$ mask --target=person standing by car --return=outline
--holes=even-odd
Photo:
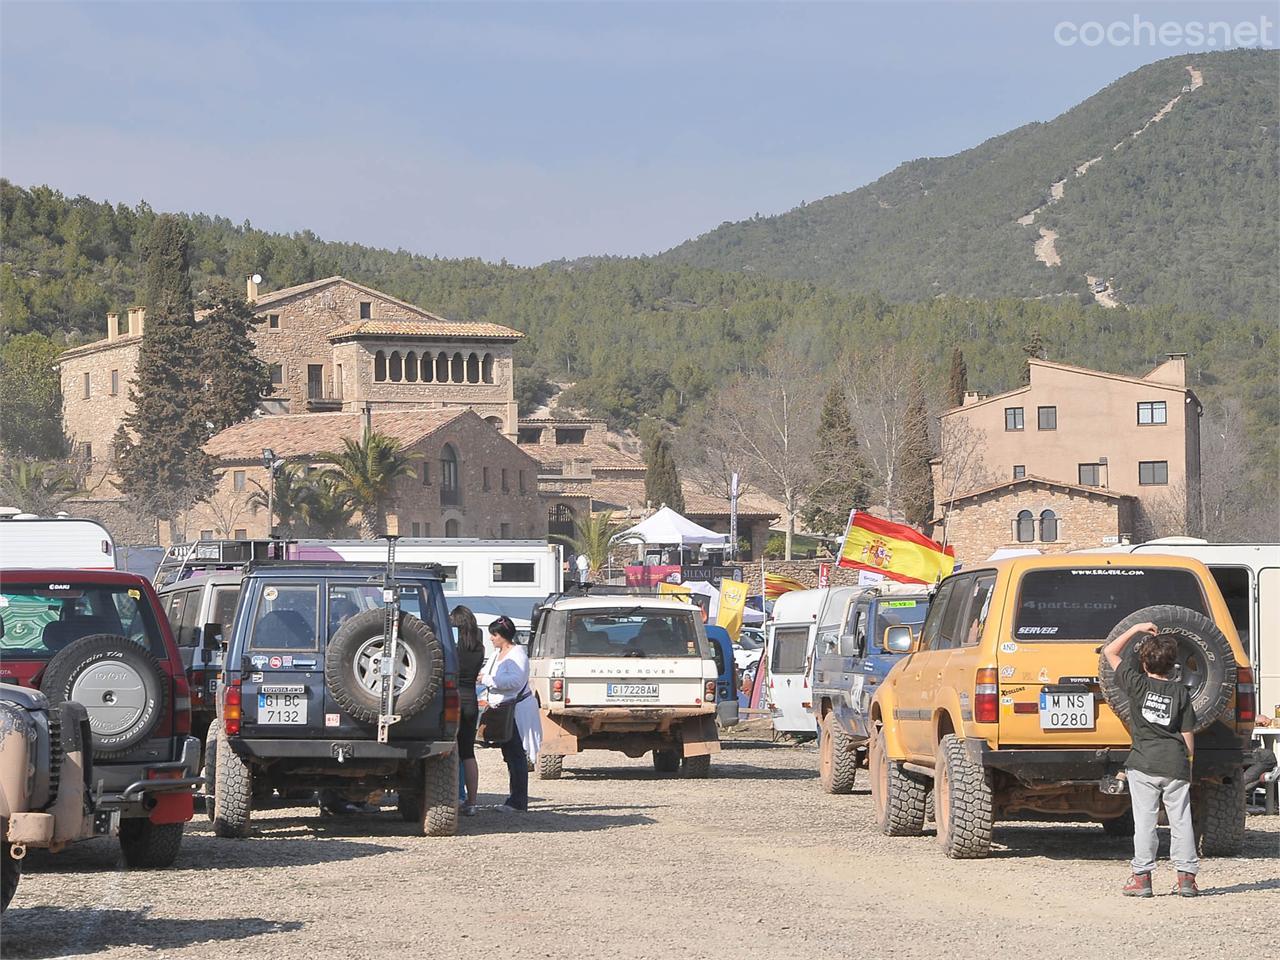
[[[458,637],[457,641],[459,664],[458,684],[461,713],[457,736],[458,754],[462,768],[462,779],[465,791],[462,815],[474,816],[477,810],[478,782],[478,766],[475,756],[475,745],[478,715],[477,678],[485,662],[485,649],[482,635],[473,612],[465,605],[458,605],[450,613],[450,622],[457,629]]]
[[[1131,710],[1132,745],[1126,767],[1135,827],[1131,881],[1122,889],[1125,896],[1153,897],[1152,878],[1158,846],[1157,824],[1159,808],[1163,801],[1171,831],[1170,855],[1178,870],[1175,892],[1185,897],[1197,896],[1198,860],[1190,802],[1190,784],[1194,746],[1195,717],[1187,687],[1169,678],[1176,664],[1177,646],[1173,637],[1160,635],[1154,623],[1136,624],[1106,646],[1104,653],[1128,697]],[[1139,668],[1122,656],[1126,644],[1139,635],[1144,637],[1136,651]]]
[[[490,639],[496,650],[482,671],[479,680],[488,690],[488,706],[492,708],[513,701],[514,713],[511,736],[500,746],[509,771],[510,795],[498,809],[507,812],[525,812],[528,806],[528,759],[537,757],[541,742],[541,727],[538,709],[529,686],[529,662],[527,652],[515,641],[516,630],[511,618],[501,616],[489,625]]]

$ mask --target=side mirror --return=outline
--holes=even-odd
[[[207,651],[215,651],[221,649],[223,645],[223,624],[215,622],[209,622],[204,625],[201,635],[201,648]]]
[[[909,626],[901,625],[886,627],[882,640],[883,649],[891,653],[906,653],[911,651],[914,645],[914,634]]]

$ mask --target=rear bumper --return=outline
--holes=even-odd
[[[263,760],[292,759],[330,760],[336,763],[346,763],[366,761],[411,761],[445,754],[455,749],[456,740],[390,742],[381,744],[375,740],[307,740],[247,739],[236,737],[229,741],[234,752],[242,758]]]
[[[982,738],[966,738],[966,750],[971,761],[985,768],[1005,772],[1022,781],[1085,782],[1097,781],[1105,775],[1114,773],[1123,768],[1130,752],[1127,747],[1080,748],[1074,749],[992,748]],[[1199,748],[1197,752],[1192,779],[1239,776],[1243,761],[1243,751],[1234,748],[1216,749]]]
[[[129,771],[129,780],[124,785],[107,791],[97,798],[96,808],[100,811],[116,811],[124,818],[146,817],[157,823],[186,822],[194,814],[193,795],[205,782],[203,777],[196,775],[200,765],[200,742],[193,737],[185,737],[181,746],[181,759],[170,762],[143,764]]]

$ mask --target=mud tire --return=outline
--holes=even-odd
[[[1245,796],[1242,783],[1237,780],[1225,783],[1205,782],[1196,785],[1193,801],[1194,825],[1200,855],[1222,857],[1239,855],[1243,844],[1245,829],[1246,809]]]
[[[145,818],[124,819],[120,824],[119,841],[125,865],[132,869],[162,869],[172,865],[180,852],[185,823],[156,824]]]
[[[819,748],[819,780],[824,793],[836,795],[850,794],[854,786],[858,765],[858,755],[852,739],[839,728],[833,712],[828,712],[822,721]]]
[[[377,721],[381,706],[377,691],[367,689],[358,678],[356,658],[361,648],[370,641],[383,636],[385,618],[382,609],[372,609],[355,615],[342,625],[328,645],[325,657],[326,685],[340,709],[358,721],[369,723]],[[402,612],[400,616],[399,640],[411,653],[416,665],[413,677],[395,696],[395,711],[405,719],[417,715],[428,707],[443,683],[444,660],[442,647],[432,628],[417,617]]]
[[[445,754],[428,757],[423,762],[423,793],[421,799],[421,831],[423,836],[432,837],[454,836],[457,832],[459,817],[459,765],[456,752],[451,750]]]
[[[537,779],[542,780],[558,780],[562,778],[564,757],[559,755],[540,754],[537,761]]]
[[[251,766],[236,754],[230,746],[223,732],[217,735],[215,787],[213,802],[213,829],[217,836],[227,838],[243,838],[249,835],[253,792],[253,776]]]
[[[874,811],[877,824],[882,833],[889,836],[920,836],[923,831],[929,790],[922,781],[905,772],[899,763],[887,756],[884,729],[878,729],[872,739],[869,751],[869,768]]]
[[[701,755],[683,757],[680,764],[681,776],[685,779],[706,779],[710,776],[711,764],[711,755],[706,753]]]
[[[669,774],[679,772],[680,768],[681,758],[678,750],[654,750],[652,756],[653,767],[657,772]]]
[[[938,842],[947,856],[954,859],[979,859],[989,856],[994,818],[991,779],[989,773],[970,759],[963,742],[952,733],[943,737],[939,745],[935,767],[934,790]]]

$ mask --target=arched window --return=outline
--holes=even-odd
[[[434,358],[429,354],[424,353],[421,358],[420,367],[421,365],[421,381],[425,383],[431,383],[434,379]]]
[[[450,381],[454,383],[465,383],[465,365],[462,353],[458,352],[453,355],[450,374]]]
[[[575,533],[574,512],[569,505],[562,503],[552,506],[548,512],[548,538],[572,539]]]
[[[1049,508],[1040,513],[1040,538],[1042,542],[1056,542],[1058,538],[1058,519],[1055,512]]]
[[[375,353],[374,364],[375,368],[374,375],[375,382],[382,382],[386,381],[387,371],[386,357],[384,352],[380,350]]]
[[[435,381],[439,383],[445,383],[449,382],[449,361],[446,353],[440,352],[436,359]]]
[[[468,357],[466,363],[466,379],[468,383],[474,384],[480,382],[480,362],[478,357],[475,353],[471,353]]]
[[[406,381],[412,383],[417,382],[419,370],[417,356],[414,351],[410,351],[406,354],[404,372]]]
[[[445,505],[456,505],[460,500],[460,467],[457,452],[451,444],[446,444],[441,453],[442,468],[441,481],[441,503]]]
[[[403,378],[403,361],[399,351],[394,351],[390,354],[389,371],[389,379],[393,382],[401,382]]]
[[[445,538],[456,538],[460,537],[460,522],[456,519],[447,519],[445,525]]]
[[[481,381],[488,384],[494,383],[494,359],[492,354],[486,353],[483,358],[481,368]]]
[[[1016,528],[1016,542],[1025,543],[1035,542],[1035,521],[1032,513],[1028,510],[1019,511],[1015,524]]]
[[[503,430],[503,423],[502,419],[496,416],[490,416],[485,418],[485,421],[501,433]]]

